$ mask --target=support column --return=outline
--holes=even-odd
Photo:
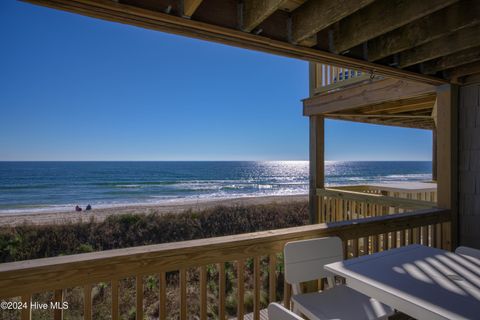
[[[437,180],[437,134],[436,129],[435,127],[432,131],[432,180],[435,181]]]
[[[310,180],[309,187],[309,197],[310,223],[313,224],[319,222],[319,205],[318,197],[316,192],[317,188],[324,188],[324,116],[310,116],[309,120],[310,122],[310,131],[309,138],[310,142],[309,147]]]
[[[451,223],[445,223],[442,227],[443,248],[449,250],[455,249],[458,242],[458,197],[457,192],[458,188],[457,177],[458,166],[457,159],[458,150],[457,139],[458,134],[457,129],[457,87],[450,85],[437,86],[437,96],[436,100],[437,108],[437,152],[437,180],[438,206],[441,208],[451,209]]]

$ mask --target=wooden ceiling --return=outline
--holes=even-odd
[[[26,0],[34,3],[99,18],[203,39],[317,62],[373,72],[379,74],[437,85],[449,82],[460,82],[472,75],[480,72],[480,0],[256,0]]]

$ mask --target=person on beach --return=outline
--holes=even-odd
[[[89,204],[88,204],[85,210],[88,211],[92,209],[91,205]]]
[[[82,211],[82,208],[77,205],[75,208],[75,211],[79,212]]]

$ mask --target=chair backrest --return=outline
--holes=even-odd
[[[272,320],[303,320],[303,318],[302,318],[291,311],[285,308],[277,303],[270,303],[268,307],[268,318]]]
[[[455,251],[455,253],[461,255],[472,257],[479,259],[480,259],[480,250],[469,247],[463,246],[459,246]]]
[[[285,271],[285,278],[288,283],[293,284],[299,284],[299,283],[326,277],[333,277],[333,274],[324,269],[324,265],[343,260],[343,251],[341,238],[335,237],[317,238],[316,239],[296,241],[287,243],[284,249]]]

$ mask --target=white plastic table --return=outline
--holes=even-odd
[[[442,250],[419,245],[408,246],[356,258],[326,265],[326,269],[345,278],[348,286],[417,319],[480,319],[480,259],[463,256]]]

